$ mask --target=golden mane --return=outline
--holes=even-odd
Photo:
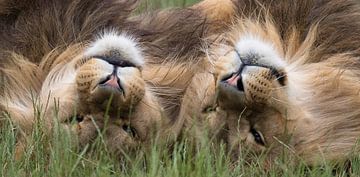
[[[48,81],[52,79],[56,81],[57,73],[67,74],[68,64],[82,57],[96,36],[107,30],[123,32],[135,39],[144,57],[145,65],[133,67],[136,78],[143,78],[146,100],[139,103],[148,107],[137,112],[137,122],[143,139],[147,139],[149,129],[160,130],[176,135],[203,137],[203,131],[210,130],[210,136],[227,143],[234,156],[244,148],[252,149],[257,152],[270,148],[270,159],[274,158],[284,149],[288,149],[307,162],[316,164],[320,158],[337,161],[346,159],[346,155],[352,151],[360,132],[359,118],[360,113],[357,109],[360,105],[358,90],[360,43],[360,8],[356,0],[328,0],[324,1],[308,0],[293,2],[288,1],[244,0],[206,0],[189,8],[168,10],[145,13],[137,16],[131,16],[132,11],[136,8],[137,1],[77,1],[62,3],[51,1],[20,1],[16,3],[3,0],[0,5],[0,37],[4,41],[0,44],[1,88],[0,110],[10,115],[13,121],[27,133],[36,121],[35,113],[40,110],[45,117],[53,116],[55,107],[59,106],[60,115],[65,115],[61,122],[74,115],[72,107],[78,100],[79,93],[71,95],[66,89],[58,89],[53,98],[50,92],[54,91]],[[114,133],[107,132],[114,149],[123,146],[122,142],[137,144],[122,131]],[[85,117],[89,132],[78,136],[87,143],[95,135],[90,133],[95,128],[90,120]],[[154,122],[161,121],[160,125],[148,126],[144,117],[150,112],[157,116],[161,113],[161,120],[154,118]],[[65,101],[57,105],[51,101],[61,94]],[[124,122],[113,121],[111,125],[115,129],[120,126],[124,127]],[[186,134],[186,130],[193,127],[197,130],[195,134]],[[118,139],[114,138],[117,133],[123,135]],[[241,65],[250,65],[249,69],[244,69]],[[96,56],[87,57],[97,62]],[[134,132],[126,125],[128,133]],[[51,128],[51,120],[46,127]],[[322,153],[324,157],[315,156]]]
[[[350,0],[339,0],[319,1],[309,0],[296,2],[282,1],[227,1],[220,9],[230,9],[219,15],[225,22],[230,21],[227,25],[223,26],[225,33],[209,37],[217,40],[206,50],[208,54],[202,60],[209,63],[202,65],[208,67],[196,74],[184,96],[193,101],[184,100],[179,117],[187,128],[195,126],[197,131],[211,130],[213,134],[227,143],[236,155],[240,149],[251,149],[259,151],[269,148],[269,158],[274,158],[285,149],[289,150],[305,161],[312,164],[319,163],[320,159],[339,161],[343,160],[353,151],[360,133],[359,119],[360,115],[358,110],[359,104],[358,79],[359,75],[358,62],[360,47],[359,38],[360,30],[359,15],[360,7],[357,2]],[[217,0],[209,0],[202,3],[206,17],[215,18],[213,14],[205,9],[217,8],[213,4]]]
[[[170,118],[159,124],[168,124],[179,109],[182,95],[193,73],[190,61],[194,63],[199,56],[203,55],[203,51],[199,50],[203,45],[202,37],[209,32],[206,25],[206,19],[194,9],[190,8],[169,10],[150,13],[139,16],[131,17],[131,13],[136,7],[137,1],[75,1],[68,2],[40,1],[20,1],[16,4],[12,1],[0,1],[0,24],[6,28],[0,28],[0,38],[4,41],[0,44],[1,68],[1,94],[0,111],[4,113],[1,119],[9,117],[21,131],[28,135],[39,121],[44,123],[46,131],[52,129],[54,120],[64,124],[64,128],[74,131],[78,135],[80,146],[88,143],[97,135],[96,127],[87,115],[81,118],[79,126],[71,126],[69,119],[77,117],[75,108],[79,107],[79,95],[76,91],[77,87],[74,82],[67,82],[73,77],[74,63],[77,59],[81,62],[84,52],[99,34],[118,31],[125,33],[135,39],[142,51],[146,66],[141,68],[146,84],[144,100],[136,107],[142,111],[136,111],[132,120],[142,142],[160,125],[152,125],[151,120],[156,122],[163,117],[157,114],[162,110],[164,118]],[[127,121],[114,121],[109,124],[113,132],[107,130],[107,138],[111,147],[117,152],[127,143],[131,146],[136,144],[121,128],[133,134],[132,128],[127,125]],[[98,128],[102,128],[104,115],[89,112],[98,124]],[[25,147],[26,138],[21,136],[16,150],[20,153]],[[152,113],[157,116],[152,119],[148,115]],[[163,109],[158,108],[159,101]],[[92,107],[85,111],[93,111]],[[165,64],[169,68],[162,68]],[[21,67],[22,73],[18,72]],[[183,74],[179,73],[181,69]]]

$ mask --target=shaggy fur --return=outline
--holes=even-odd
[[[37,63],[43,60],[42,58],[50,53],[55,57],[64,51],[67,46],[80,42],[85,43],[94,38],[97,34],[101,33],[106,29],[111,29],[119,31],[124,31],[136,38],[140,44],[147,64],[152,64],[147,68],[152,68],[144,76],[153,75],[145,80],[155,79],[151,81],[154,85],[153,86],[162,90],[159,96],[163,97],[165,95],[163,103],[171,115],[176,115],[178,111],[182,91],[189,81],[193,72],[192,67],[197,61],[204,53],[201,49],[205,44],[202,39],[210,33],[214,33],[213,25],[206,25],[210,23],[216,24],[210,20],[207,20],[199,10],[195,7],[152,12],[128,18],[133,9],[136,7],[137,1],[77,1],[27,1],[25,0],[13,1],[1,0],[0,22],[1,24],[0,37],[3,41],[0,45],[0,49],[5,51],[9,50],[25,57],[30,61]],[[166,77],[171,70],[174,76],[184,73],[188,79],[182,79],[178,82],[179,77]],[[1,61],[0,65],[4,65],[9,59],[5,52],[0,52]],[[45,69],[45,73],[49,71],[52,67],[54,60],[47,60]],[[163,92],[172,87],[175,87],[169,93]],[[153,70],[157,70],[156,78],[154,78],[154,74]],[[174,67],[181,68],[180,70],[170,69]],[[160,67],[166,65],[168,69],[164,69]],[[183,66],[176,66],[179,62]]]
[[[0,108],[12,117],[14,122],[27,134],[36,121],[33,110],[43,110],[42,116],[50,118],[47,126],[51,128],[54,107],[59,106],[62,123],[74,115],[74,109],[85,102],[85,107],[94,109],[80,109],[84,119],[77,126],[69,128],[78,134],[80,144],[87,143],[96,135],[96,128],[91,119],[95,120],[101,129],[104,121],[103,108],[83,98],[91,97],[91,92],[86,92],[82,97],[78,89],[87,84],[84,80],[75,83],[74,78],[91,78],[90,85],[97,82],[98,76],[107,72],[108,65],[100,64],[94,55],[85,57],[92,39],[106,28],[127,32],[143,51],[136,51],[133,56],[143,55],[145,65],[140,59],[134,60],[135,66],[128,76],[142,79],[136,87],[144,90],[143,96],[138,92],[131,92],[139,102],[131,106],[138,110],[131,119],[110,119],[110,130],[106,134],[109,145],[117,151],[145,141],[152,130],[157,130],[158,123],[168,125],[170,119],[170,132],[178,135],[188,128],[197,127],[196,137],[202,137],[204,131],[210,130],[210,135],[227,142],[235,157],[243,147],[259,152],[269,147],[270,158],[276,157],[285,147],[308,163],[316,164],[321,159],[339,161],[352,151],[360,132],[358,105],[360,106],[358,90],[360,45],[360,9],[358,1],[350,0],[259,1],[241,0],[206,0],[190,8],[161,11],[129,17],[137,2],[133,1],[31,1],[4,1],[0,2],[0,46],[2,91]],[[117,58],[128,51],[122,50],[115,52]],[[51,102],[55,97],[64,100],[57,104]],[[133,128],[137,131],[139,141],[135,141]],[[99,55],[108,55],[108,50],[100,50]],[[88,72],[90,67],[90,75],[80,75],[79,71]],[[237,75],[241,67],[250,64]],[[91,75],[101,67],[99,74]],[[160,114],[167,119],[158,120]],[[155,116],[147,120],[149,113]],[[134,79],[124,79],[130,83]],[[111,116],[117,115],[115,110]],[[23,73],[18,73],[20,67]]]
[[[0,2],[0,19],[1,27],[0,32],[1,80],[1,110],[14,122],[26,135],[30,132],[37,121],[44,122],[47,129],[51,129],[54,117],[58,117],[60,122],[67,128],[77,134],[81,144],[86,144],[96,136],[96,127],[91,119],[96,121],[98,128],[102,128],[105,110],[100,109],[105,105],[95,106],[85,98],[91,98],[90,92],[78,91],[89,82],[83,79],[96,78],[90,82],[96,82],[98,69],[103,65],[99,63],[86,61],[97,61],[96,57],[108,57],[110,52],[110,56],[114,57],[125,56],[136,56],[125,60],[132,62],[136,66],[133,70],[135,74],[124,73],[126,77],[122,79],[127,84],[138,80],[128,79],[133,76],[146,80],[135,83],[145,90],[145,95],[139,95],[140,102],[130,107],[135,109],[130,120],[125,112],[125,119],[110,119],[108,127],[112,127],[106,134],[109,146],[113,147],[115,151],[121,151],[128,146],[133,147],[136,142],[149,140],[148,136],[157,129],[159,118],[168,118],[179,110],[179,104],[183,92],[193,73],[189,63],[183,61],[194,61],[190,58],[200,57],[203,53],[199,48],[203,46],[202,38],[207,33],[206,19],[195,10],[191,8],[169,10],[156,12],[128,18],[138,1],[41,1],[5,1]],[[104,46],[101,42],[104,38],[89,44],[97,35],[109,30],[114,31],[121,31],[127,33],[130,41],[134,39],[138,48],[130,51],[124,51],[122,47],[109,46],[111,42]],[[81,122],[75,126],[68,126],[68,120],[77,116]],[[24,147],[24,137],[19,137],[18,153],[21,153]],[[179,79],[180,68],[186,79]],[[133,95],[138,93],[125,90],[125,94]],[[159,97],[162,109],[154,95]],[[116,116],[116,108],[110,115]],[[164,119],[160,124],[165,124],[169,121]],[[111,56],[113,48],[120,49],[115,51]],[[135,130],[136,137],[130,136]],[[179,70],[169,70],[176,66]],[[83,63],[86,67],[81,70]],[[123,54],[133,51],[128,55]],[[139,75],[137,68],[141,71]]]
[[[316,164],[325,159],[337,162],[345,159],[353,151],[360,133],[359,94],[359,89],[360,15],[360,6],[357,1],[345,0],[266,1],[232,0],[228,5],[234,9],[224,12],[227,16],[230,11],[236,19],[230,24],[229,31],[221,36],[214,36],[217,40],[208,51],[208,58],[203,59],[208,63],[207,72],[196,75],[185,94],[185,98],[189,95],[193,101],[184,100],[182,112],[185,125],[193,126],[195,122],[202,122],[201,127],[205,124],[218,131],[225,130],[227,136],[221,136],[237,154],[238,150],[244,148],[250,148],[257,152],[269,148],[269,158],[276,157],[285,148],[310,164]],[[205,9],[207,1],[210,6],[214,0],[203,1]],[[209,13],[210,18],[214,14]]]

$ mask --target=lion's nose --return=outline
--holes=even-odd
[[[244,85],[242,75],[242,73],[246,65],[241,65],[237,72],[233,73],[232,74],[227,76],[228,77],[223,78],[221,82],[222,82],[235,88],[239,91],[240,91],[244,92]]]
[[[99,82],[99,86],[103,87],[112,88],[121,92],[123,92],[123,88],[121,87],[120,80],[115,74],[111,74],[109,75],[105,78],[103,79]]]
[[[242,80],[241,73],[235,73],[233,74],[228,77],[223,79],[222,82],[223,82],[238,89],[240,91],[244,91],[244,86]]]

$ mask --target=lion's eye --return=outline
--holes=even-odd
[[[250,131],[254,138],[255,142],[263,146],[265,146],[265,142],[263,137],[261,133],[256,130],[257,129],[252,128]]]
[[[84,116],[79,114],[75,114],[77,115],[72,115],[64,122],[71,123],[79,123],[83,121],[84,120]]]
[[[136,128],[134,128],[129,125],[123,125],[122,127],[124,131],[128,133],[131,137],[136,137],[137,133],[135,129]]]
[[[205,107],[202,111],[203,113],[207,113],[211,112],[216,111],[216,110],[218,106],[216,105],[213,105]]]
[[[78,115],[80,114],[76,115],[76,117],[75,117],[77,122],[82,122],[84,120],[84,116],[82,115]]]

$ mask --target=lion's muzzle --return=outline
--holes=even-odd
[[[240,94],[244,96],[246,103],[250,102],[255,103],[261,103],[266,101],[270,95],[274,87],[274,82],[282,83],[278,79],[280,75],[278,71],[272,68],[265,67],[261,66],[251,65],[245,65],[240,67],[239,71],[235,73],[230,74],[226,77],[221,80],[220,85],[220,91],[231,92],[236,92],[233,94]],[[230,96],[233,97],[235,96]]]
[[[223,68],[224,72],[220,77],[219,88],[220,101],[227,107],[233,107],[232,104],[237,109],[254,104],[261,103],[259,104],[266,103],[272,95],[272,91],[277,87],[284,86],[285,84],[285,75],[281,68],[264,59],[267,57],[260,54],[250,52],[243,54],[237,53],[236,51],[237,55],[230,55],[230,57],[224,58],[225,62],[231,63],[234,65],[227,65],[225,64]],[[233,62],[233,60],[237,60],[241,62]],[[230,72],[227,75],[226,72]]]
[[[115,92],[117,91],[123,93],[124,91],[124,90],[121,85],[119,77],[115,74],[111,74],[109,75],[105,78],[100,81],[98,85],[98,87],[100,87],[104,89],[108,89]]]
[[[144,91],[145,84],[141,77],[140,71],[138,68],[131,66],[116,65],[112,62],[96,57],[96,58],[91,59],[79,68],[77,75],[77,82],[80,100],[89,107],[89,105],[96,105],[99,111],[108,109],[110,103],[110,109],[117,110],[127,110],[138,103],[143,97],[145,90]],[[119,62],[123,61],[119,59],[118,64]]]

